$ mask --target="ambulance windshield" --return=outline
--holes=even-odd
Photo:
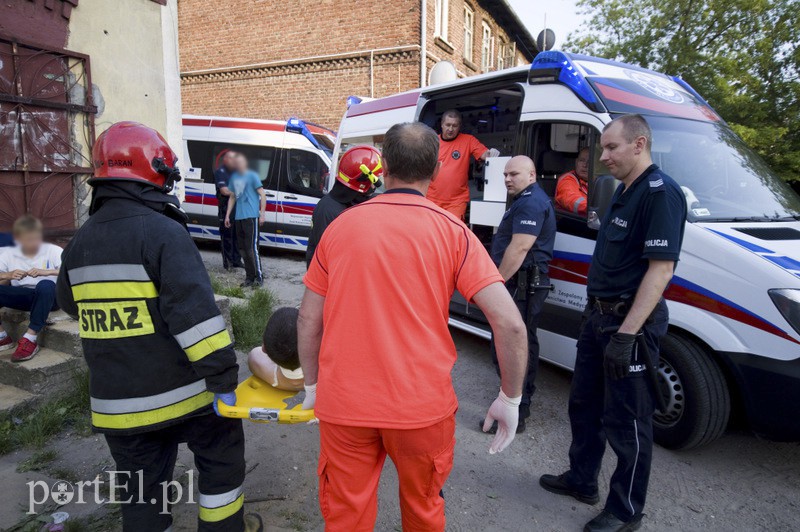
[[[664,172],[673,177],[682,188],[687,198],[689,221],[705,222],[768,221],[784,221],[800,219],[800,197],[724,124],[675,118],[648,116],[648,121],[653,131],[653,160]]]

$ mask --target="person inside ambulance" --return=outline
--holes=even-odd
[[[380,150],[368,145],[360,145],[349,148],[342,156],[339,162],[336,180],[330,192],[321,199],[315,208],[312,217],[312,227],[306,251],[306,262],[308,268],[314,256],[315,251],[326,228],[343,212],[350,207],[363,202],[370,198],[377,188],[382,186],[383,169]]]
[[[561,175],[558,179],[555,194],[556,207],[560,210],[566,211],[577,215],[586,216],[587,212],[588,202],[589,162],[590,152],[589,147],[585,147],[580,150],[575,163],[575,169]]]
[[[440,207],[448,211],[460,219],[465,220],[466,209],[470,199],[470,193],[468,184],[470,156],[477,160],[484,161],[490,157],[497,157],[500,153],[496,148],[489,149],[485,146],[474,136],[461,132],[462,122],[462,115],[457,109],[451,109],[444,112],[441,119],[441,130],[438,160],[441,168],[436,178],[432,181],[426,197]]]
[[[135,501],[121,506],[124,532],[169,530],[172,520],[163,484],[172,480],[179,442],[186,442],[194,455],[199,477],[199,531],[244,531],[242,486],[245,470],[242,421],[215,416],[216,399],[234,405],[238,368],[232,342],[215,300],[206,269],[185,225],[186,219],[175,196],[169,193],[180,176],[176,164],[177,157],[159,132],[136,122],[118,122],[101,134],[93,147],[94,176],[88,182],[94,189],[87,222],[80,228],[64,252],[57,285],[57,299],[62,309],[77,319],[85,358],[90,371],[91,418],[93,430],[104,435],[118,470],[130,476],[120,478],[120,501]],[[141,497],[153,504],[135,504]]]

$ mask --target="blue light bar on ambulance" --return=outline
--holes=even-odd
[[[313,146],[319,149],[322,149],[322,147],[315,137],[311,133],[308,129],[304,121],[295,117],[291,117],[286,124],[286,131],[289,132],[300,134],[305,137],[311,142]]]
[[[347,109],[354,105],[360,104],[363,100],[357,96],[353,95],[352,95],[348,97],[346,101],[346,105]]]
[[[561,83],[573,91],[587,106],[596,111],[604,111],[603,106],[588,81],[581,73],[573,62],[565,53],[557,51],[545,51],[538,54],[533,61],[529,73],[528,82],[532,84]]]

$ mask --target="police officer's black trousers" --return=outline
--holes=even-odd
[[[577,489],[586,493],[595,492],[607,440],[617,457],[617,466],[610,480],[610,489],[605,508],[621,520],[628,521],[642,513],[646,498],[652,455],[652,416],[655,411],[653,389],[648,379],[642,355],[634,348],[630,376],[620,380],[605,378],[603,366],[604,350],[612,334],[601,329],[619,326],[624,318],[601,314],[594,308],[583,325],[577,347],[577,356],[570,394],[569,411],[572,434],[572,443],[569,451],[570,467],[568,480]],[[655,364],[657,364],[659,340],[667,332],[668,312],[663,299],[643,329],[644,336]]]
[[[185,442],[194,455],[196,469],[193,480],[199,487],[199,496],[188,491],[195,486],[184,486],[181,501],[186,503],[191,495],[198,507],[198,530],[205,532],[240,532],[244,529],[242,484],[245,477],[244,438],[241,420],[222,418],[212,413],[186,420],[174,426],[150,432],[126,436],[106,435],[107,442],[118,471],[127,473],[118,477],[117,484],[128,484],[119,490],[116,500],[125,501],[132,498],[132,502],[121,504],[124,532],[162,532],[171,526],[172,518],[165,504],[165,483],[172,481],[179,443]],[[177,501],[175,492],[167,496],[167,501]],[[142,471],[143,487],[139,486],[139,471]]]
[[[521,414],[526,418],[530,413],[531,400],[536,388],[535,383],[539,363],[540,349],[537,332],[539,321],[545,301],[550,291],[546,288],[551,284],[547,275],[540,277],[539,284],[540,288],[531,288],[524,294],[519,294],[515,278],[506,283],[506,287],[513,298],[527,327],[528,341],[528,362],[526,375],[523,388],[522,401],[520,407]],[[491,348],[492,359],[497,368],[499,376],[499,368],[494,341],[491,341]]]
[[[224,215],[219,221],[219,230],[221,245],[221,250],[223,262],[223,267],[226,269],[231,268],[242,263],[242,259],[238,249],[236,235],[235,227],[229,228],[224,225]]]

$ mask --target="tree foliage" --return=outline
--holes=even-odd
[[[682,77],[700,93],[747,143],[763,156],[777,173],[800,189],[800,0],[580,0],[577,5],[591,18],[588,26],[571,35],[565,47],[573,51],[624,61]]]

